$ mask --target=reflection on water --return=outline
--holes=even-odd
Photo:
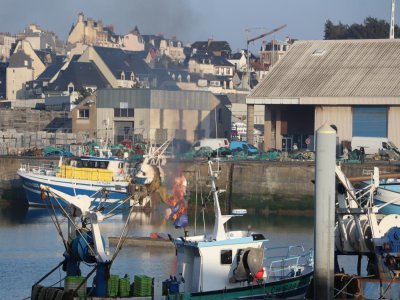
[[[0,270],[0,299],[21,299],[29,296],[32,284],[61,261],[64,250],[62,243],[49,216],[48,209],[30,209],[26,210],[8,209],[0,209]],[[247,230],[250,226],[252,231],[262,232],[270,241],[271,245],[278,245],[289,244],[293,245],[304,244],[306,248],[311,248],[313,244],[313,217],[270,216],[246,215],[242,217],[234,217],[231,222],[231,230]],[[175,253],[174,249],[130,247],[124,247],[115,261],[112,267],[111,273],[120,275],[129,274],[131,278],[138,274],[145,274],[163,279],[175,273]],[[175,237],[183,236],[183,230],[174,228],[170,221],[163,225],[164,211],[162,209],[148,212],[133,212],[130,217],[131,225],[129,236],[149,236],[151,232],[168,233]],[[101,226],[104,236],[118,236],[124,223],[128,217],[127,212],[106,220]],[[206,231],[210,233],[213,222],[213,212],[209,211],[204,217],[206,221]],[[46,284],[50,284],[62,280],[63,272],[56,271],[53,276],[49,278]],[[195,228],[193,223],[195,218],[194,212],[192,210],[189,214],[189,234],[194,234]],[[202,214],[198,212],[196,230],[198,235],[203,233]],[[63,230],[67,227],[67,220],[59,214],[58,216]],[[92,266],[82,266],[83,272],[90,270]]]

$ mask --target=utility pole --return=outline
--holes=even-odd
[[[394,35],[395,19],[395,0],[392,0],[391,9],[391,15],[390,30],[390,34],[389,39],[394,39]]]

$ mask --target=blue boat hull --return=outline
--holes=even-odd
[[[127,197],[127,182],[103,182],[95,181],[91,182],[87,180],[70,180],[53,176],[29,173],[18,171],[17,173],[21,179],[23,188],[30,206],[42,207],[49,205],[48,200],[42,200],[40,185],[46,185],[69,195],[86,195],[92,198],[94,203],[98,202],[100,199],[100,195],[98,191],[103,188],[106,188],[108,192],[108,198],[107,202],[114,202]],[[60,205],[52,199],[53,204]]]
[[[379,209],[379,212],[385,214],[400,214],[400,193],[399,191],[400,185],[398,184],[395,185],[393,184],[389,185],[382,185],[378,188],[375,196],[374,197],[374,204],[383,207]],[[390,204],[386,204],[389,203],[390,201]]]

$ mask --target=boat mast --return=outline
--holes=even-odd
[[[220,240],[225,240],[226,238],[226,234],[225,230],[224,225],[232,216],[233,215],[222,215],[219,203],[218,193],[221,192],[217,189],[216,184],[216,180],[219,174],[219,170],[215,171],[212,168],[212,161],[210,160],[208,161],[209,173],[209,179],[211,182],[211,191],[213,195],[214,205],[215,220],[212,238],[217,241]]]

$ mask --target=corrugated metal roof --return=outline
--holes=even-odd
[[[97,97],[96,104],[98,108],[120,108],[120,102],[128,102],[128,107],[139,108],[149,108],[194,110],[212,110],[219,101],[211,92],[199,91],[173,91],[161,90],[139,89],[102,89],[96,91]]]
[[[340,40],[296,41],[283,59],[281,59],[263,80],[250,94],[247,98],[249,100],[266,99],[318,97],[400,97],[400,40],[390,40]]]

